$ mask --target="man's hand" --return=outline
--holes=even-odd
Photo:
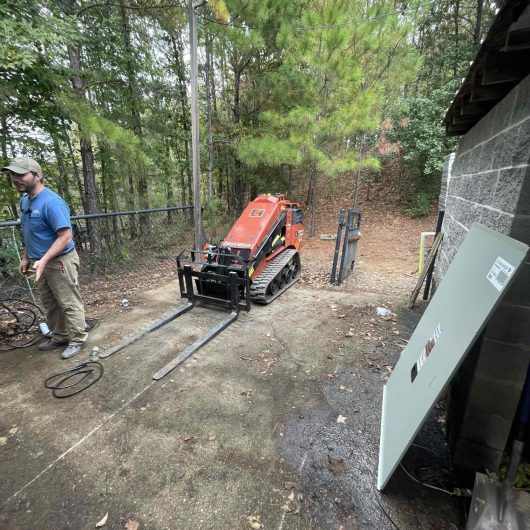
[[[28,269],[30,262],[30,260],[24,257],[24,258],[21,259],[19,266],[19,273],[24,276],[28,274]]]
[[[43,259],[34,262],[31,272],[35,272],[36,276],[35,277],[36,284],[39,280],[44,271],[47,262]]]

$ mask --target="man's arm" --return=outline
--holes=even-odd
[[[33,268],[36,272],[36,276],[35,281],[38,281],[42,274],[46,265],[49,261],[63,253],[63,252],[72,240],[71,232],[71,228],[60,228],[57,232],[58,237],[41,259],[35,262]]]

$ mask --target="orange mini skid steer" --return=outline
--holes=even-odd
[[[302,245],[303,230],[303,214],[299,204],[287,200],[284,195],[261,195],[249,203],[224,240],[217,245],[208,245],[202,250],[183,251],[177,258],[177,268],[181,297],[188,301],[132,338],[127,339],[102,354],[103,359],[137,341],[193,308],[195,302],[200,301],[231,309],[230,313],[211,329],[153,375],[153,379],[161,379],[236,320],[241,309],[250,310],[250,300],[262,304],[268,304],[296,282],[300,276],[301,266],[299,251]]]
[[[193,258],[193,262],[202,264],[201,271],[197,275],[197,288],[199,294],[212,297],[215,304],[215,298],[222,300],[231,300],[229,284],[226,278],[230,272],[235,272],[239,279],[246,279],[240,290],[240,298],[245,301],[245,307],[248,311],[250,300],[265,305],[276,298],[299,278],[301,267],[299,251],[302,245],[303,227],[303,214],[299,204],[286,200],[283,195],[261,195],[249,203],[224,240],[218,246],[210,246],[200,253],[206,260],[201,262]],[[207,273],[220,274],[221,278],[212,277]],[[186,291],[181,288],[181,295],[186,296]],[[178,269],[183,270],[179,259]]]

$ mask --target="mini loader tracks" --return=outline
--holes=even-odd
[[[260,274],[258,278],[251,283],[250,290],[250,297],[253,302],[260,304],[266,304],[270,303],[290,287],[299,279],[301,270],[300,255],[296,249],[287,249],[272,260]]]

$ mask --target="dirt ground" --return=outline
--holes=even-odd
[[[369,211],[365,217],[356,268],[347,283],[339,288],[328,284],[334,241],[307,240],[302,256],[304,274],[299,282],[268,307],[255,306],[174,372],[157,382],[150,376],[222,317],[222,312],[200,306],[121,352],[102,361],[105,371],[100,381],[79,396],[57,400],[43,386],[44,378],[86,360],[93,345],[103,349],[138,331],[180,303],[176,280],[142,292],[130,289],[128,309],[120,306],[122,291],[88,309],[102,318],[80,358],[62,362],[57,351],[43,353],[33,348],[0,354],[0,462],[2,470],[0,527],[8,529],[89,529],[108,515],[103,529],[339,529],[459,529],[464,508],[456,498],[418,484],[417,479],[443,489],[452,489],[445,444],[443,410],[436,409],[383,494],[375,490],[376,481],[382,388],[421,315],[421,309],[405,310],[405,302],[416,281],[417,253],[420,231],[433,228],[433,218],[416,221]],[[376,306],[386,305],[397,317],[386,321],[376,316]]]

